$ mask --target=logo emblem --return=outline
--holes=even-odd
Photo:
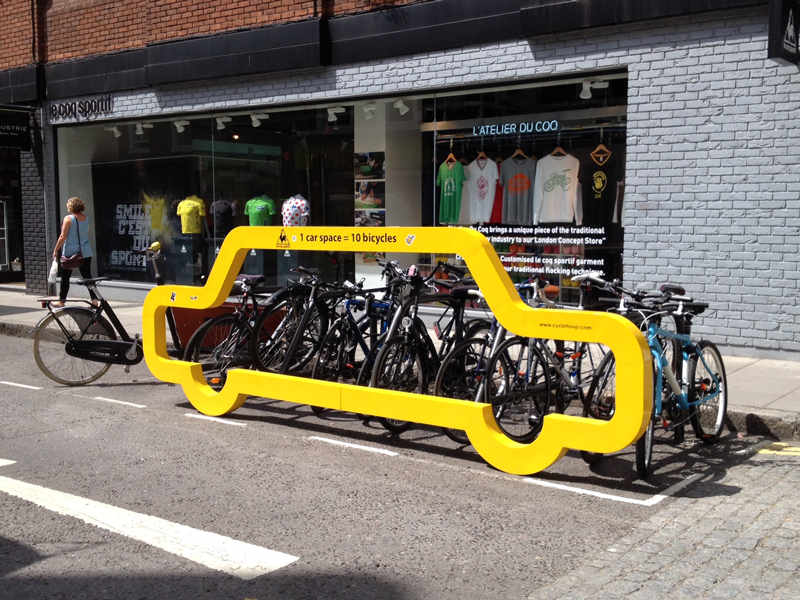
[[[291,247],[290,246],[289,240],[286,234],[284,229],[281,229],[276,247],[279,248],[283,248],[287,249]]]
[[[797,54],[797,39],[793,11],[789,10],[788,21],[783,40],[783,49],[792,54]]]
[[[412,234],[409,234],[405,239],[406,244],[410,246],[412,245],[416,238],[416,236]]]

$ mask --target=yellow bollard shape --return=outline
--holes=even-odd
[[[143,342],[147,365],[156,378],[181,385],[192,406],[205,415],[222,415],[238,409],[249,395],[253,395],[467,431],[474,449],[492,466],[512,474],[531,474],[549,467],[571,449],[605,453],[615,452],[631,444],[644,432],[652,412],[652,372],[650,351],[645,338],[635,325],[619,315],[604,312],[537,309],[524,304],[487,238],[474,230],[458,228],[422,228],[238,227],[226,237],[206,285],[201,288],[186,286],[157,286],[147,296],[143,310]],[[171,360],[167,354],[165,318],[167,307],[202,309],[218,306],[225,301],[249,249],[375,252],[460,253],[498,321],[508,330],[525,337],[593,342],[609,345],[616,358],[616,408],[609,422],[557,414],[546,415],[540,435],[530,444],[521,444],[507,438],[497,427],[489,404],[363,387],[239,369],[230,370],[224,388],[217,393],[207,385],[200,364]]]

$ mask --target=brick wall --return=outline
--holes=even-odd
[[[53,0],[46,14],[47,40],[47,61],[57,61],[142,47],[146,44],[181,38],[215,34],[228,31],[266,26],[312,18],[319,15],[336,16],[414,3],[422,0],[207,0],[201,2],[197,0]],[[23,9],[26,2],[15,0]]]
[[[31,116],[32,138],[32,152],[20,152],[22,204],[23,219],[24,265],[27,293],[44,295],[48,294],[47,274],[49,269],[51,257],[47,247],[46,231],[54,225],[48,222],[45,207],[44,181],[42,169],[43,161],[41,142],[41,110]]]
[[[25,66],[32,62],[32,50],[33,28],[31,20],[31,5],[30,0],[6,0],[2,7],[4,23],[4,30],[9,33],[13,31],[13,35],[7,35],[0,53],[0,70]]]
[[[628,137],[624,271],[628,284],[683,283],[694,296],[712,303],[713,311],[699,319],[696,330],[738,354],[780,356],[792,351],[800,359],[800,167],[800,74],[795,67],[782,67],[766,59],[767,11],[765,7],[537,39],[511,42],[321,69],[313,74],[293,73],[237,81],[204,82],[119,95],[115,98],[115,118],[263,106],[344,99],[362,95],[424,93],[426,89],[489,82],[500,83],[624,67],[629,73]]]

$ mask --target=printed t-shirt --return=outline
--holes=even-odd
[[[252,226],[259,226],[270,225],[272,222],[272,216],[277,213],[275,202],[267,196],[263,195],[249,200],[246,204],[244,214],[249,217],[249,224]]]
[[[287,227],[292,226],[306,226],[310,213],[310,205],[308,201],[301,196],[297,195],[290,198],[283,203],[281,211],[283,226]]]
[[[546,223],[570,223],[574,221],[578,226],[582,224],[581,186],[578,178],[580,166],[579,160],[571,155],[559,156],[547,155],[538,161],[535,179],[534,192],[534,207],[533,224]]]
[[[206,213],[205,201],[193,195],[182,201],[178,206],[177,213],[181,218],[181,228],[183,234],[197,234],[202,233],[202,222],[201,217],[205,217]]]
[[[457,161],[452,164],[445,162],[440,166],[437,178],[437,184],[441,189],[441,193],[439,222],[444,223],[457,223],[458,221],[461,204],[462,190],[462,185],[465,179],[464,166]]]
[[[497,164],[487,158],[478,158],[467,166],[466,175],[469,192],[469,222],[474,223],[481,222],[485,223],[490,221],[497,182],[499,176]]]
[[[536,161],[531,158],[518,157],[507,158],[502,164],[500,171],[500,183],[503,187],[504,193],[502,207],[502,224],[517,224],[528,225],[533,222],[533,185],[536,175]]]
[[[592,151],[588,148],[580,153],[576,153],[576,157],[580,160],[580,180],[582,187],[583,223],[590,226],[608,225],[617,216],[614,207],[616,199],[617,184],[622,178],[619,169],[624,163],[622,153],[610,148],[599,146]]]

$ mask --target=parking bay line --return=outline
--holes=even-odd
[[[0,385],[1,384],[17,387],[28,389],[36,390],[40,390],[43,388],[39,387],[33,386],[12,382],[4,381],[0,381]]]
[[[671,486],[659,494],[657,494],[645,500],[641,500],[619,496],[572,486],[569,486],[548,481],[526,477],[523,481],[545,487],[548,487],[594,497],[643,506],[653,506],[702,477],[703,473],[696,473],[677,483]]]
[[[398,456],[399,453],[383,449],[345,442],[338,440],[315,436],[310,436],[309,439],[326,442],[332,444],[362,450],[383,454],[390,456]]]
[[[76,496],[9,478],[0,476],[0,491],[35,504],[56,513],[77,518],[87,523],[125,536],[214,569],[247,580],[252,579],[284,567],[296,561],[297,557],[205,531]],[[0,466],[14,463],[0,459]]]
[[[238,426],[242,427],[246,427],[246,424],[230,420],[231,419],[225,419],[199,414],[190,413],[186,413],[185,416],[187,417],[200,419],[212,421],[222,423],[222,424]]]

